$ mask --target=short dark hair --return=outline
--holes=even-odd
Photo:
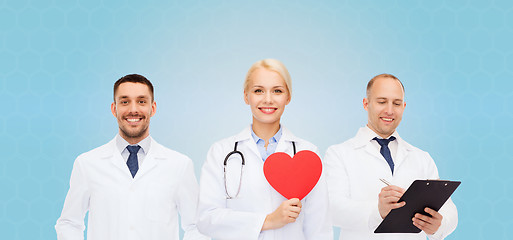
[[[151,94],[151,99],[153,103],[154,99],[154,89],[152,83],[145,77],[141,75],[137,74],[129,74],[119,79],[115,82],[113,92],[114,96],[114,100],[115,102],[115,98],[116,92],[119,86],[123,83],[127,82],[136,83],[140,83],[148,86],[149,89]]]
[[[372,87],[376,79],[381,78],[391,78],[397,80],[401,85],[404,93],[405,91],[404,86],[400,80],[395,76],[391,74],[384,73],[375,76],[368,82],[366,92],[366,96],[369,97],[369,94]]]

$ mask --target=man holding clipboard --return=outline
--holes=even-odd
[[[398,202],[405,191],[416,179],[439,179],[437,167],[429,154],[411,145],[401,138],[396,130],[401,120],[406,105],[404,101],[404,87],[398,78],[389,74],[381,74],[371,79],[367,86],[367,96],[363,100],[363,107],[368,113],[368,124],[364,127],[360,128],[356,136],[340,144],[332,146],[327,150],[324,161],[326,165],[330,204],[330,209],[333,219],[333,223],[341,228],[340,239],[391,239],[395,240],[426,239],[434,240],[443,239],[453,232],[457,225],[458,219],[456,207],[450,198],[438,212],[432,209],[425,208],[426,215],[416,213],[411,220],[414,226],[423,231],[419,233],[374,233],[374,231],[391,210],[403,207],[408,202]],[[391,184],[386,185],[379,179],[384,179]]]

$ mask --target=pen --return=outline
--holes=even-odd
[[[388,186],[392,185],[387,181],[384,179],[380,178],[379,180],[386,184]]]

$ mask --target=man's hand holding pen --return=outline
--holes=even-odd
[[[382,218],[384,219],[389,213],[392,209],[394,209],[402,207],[407,203],[403,201],[402,202],[398,202],[402,195],[404,194],[405,190],[397,186],[391,185],[389,185],[381,189],[381,191],[378,196],[379,196],[378,206],[379,212]]]
[[[397,202],[401,198],[405,191],[404,189],[394,185],[392,185],[384,179],[379,179],[388,186],[382,188],[378,196],[379,197],[378,204],[378,208],[380,215],[383,219],[389,214],[391,210],[405,206],[407,202]],[[432,216],[429,216],[418,213],[412,218],[413,224],[421,230],[430,235],[434,234],[440,228],[443,217],[441,214],[434,210],[426,207],[424,211]]]

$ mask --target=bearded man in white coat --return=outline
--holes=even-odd
[[[359,240],[389,239],[394,240],[417,240],[424,239],[436,240],[443,239],[455,230],[458,221],[457,210],[450,198],[438,212],[429,208],[423,209],[431,216],[416,214],[412,219],[412,223],[422,231],[418,233],[375,234],[374,231],[391,210],[401,207],[408,203],[398,201],[405,191],[414,180],[421,179],[439,179],[437,167],[429,154],[411,145],[401,138],[396,130],[401,120],[406,104],[404,100],[404,87],[398,78],[389,74],[381,74],[370,80],[367,86],[367,96],[363,100],[363,107],[368,113],[368,123],[357,132],[356,136],[340,144],[329,147],[325,156],[330,205],[330,210],[333,220],[333,224],[341,228],[340,239]],[[379,179],[385,179],[392,184],[386,187]]]
[[[117,118],[119,133],[107,144],[80,155],[75,161],[71,175],[70,186],[61,215],[55,226],[58,240],[84,240],[84,217],[89,211],[87,234],[87,240],[158,240],[179,239],[178,212],[181,217],[181,224],[185,234],[184,239],[209,239],[198,233],[195,223],[198,189],[198,185],[194,174],[192,161],[186,156],[158,144],[149,134],[150,118],[157,112],[152,83],[142,75],[133,74],[122,77],[114,85],[114,101],[111,105],[112,114]]]

